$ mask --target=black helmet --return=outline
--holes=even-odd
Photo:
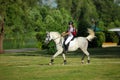
[[[73,22],[71,21],[70,20],[69,25],[73,25]]]

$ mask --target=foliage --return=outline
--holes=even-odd
[[[120,21],[119,20],[115,20],[114,25],[115,23],[115,27],[120,27]]]
[[[113,3],[113,0],[103,0],[105,1],[101,0],[96,1],[98,0],[94,0],[94,3],[97,9],[97,11],[99,15],[100,19],[101,19],[105,22],[105,26],[108,26],[109,23],[115,21],[116,19],[120,19],[120,16],[118,15],[120,12],[120,11],[117,10],[120,9],[120,7]]]
[[[106,38],[106,42],[112,42],[119,43],[119,37],[117,33],[113,32],[105,32],[106,36],[105,34]]]
[[[0,16],[4,16],[5,18],[5,38],[3,39],[20,39],[21,41],[19,44],[19,45],[23,43],[26,45],[26,43],[24,43],[25,37],[25,36],[34,38],[40,31],[40,33],[44,33],[47,31],[57,31],[61,33],[66,30],[68,26],[68,22],[71,20],[73,21],[78,30],[78,36],[86,36],[87,34],[86,32],[88,27],[89,29],[91,25],[91,19],[93,19],[98,22],[98,23],[97,27],[103,31],[107,31],[107,29],[116,27],[120,27],[120,6],[119,6],[112,1],[114,0],[52,0],[52,2],[50,2],[47,0],[45,2],[42,0],[0,0]],[[39,39],[36,37],[40,46],[44,45],[43,43],[43,39]],[[44,38],[43,35],[42,38]]]
[[[3,47],[6,49],[10,49],[23,48],[36,48],[37,46],[37,44],[36,46],[37,42],[35,38],[29,38],[19,39],[15,38],[17,39],[12,38],[14,39],[5,39],[4,42]]]
[[[51,41],[48,45],[48,54],[52,55],[55,54],[56,50],[56,46],[54,42],[55,41]]]
[[[106,24],[104,22],[100,20],[97,26],[100,30],[101,31],[106,31],[107,29],[104,24]]]
[[[42,32],[37,32],[36,34],[36,38],[38,42],[37,47],[41,49],[44,47],[42,46],[45,46],[44,42],[46,33]]]
[[[103,32],[98,32],[96,33],[97,41],[97,46],[95,47],[101,47],[103,42],[105,42],[105,36]]]

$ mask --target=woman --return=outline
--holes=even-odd
[[[67,35],[64,42],[64,51],[67,52],[69,44],[69,43],[73,38],[74,37],[73,33],[75,29],[75,28],[72,21],[69,22],[69,27],[67,31],[66,30],[65,35]]]

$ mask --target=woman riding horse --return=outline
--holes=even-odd
[[[73,38],[75,36],[74,31],[76,31],[75,27],[74,26],[72,21],[69,22],[69,27],[67,31],[62,33],[65,34],[62,36],[65,36],[64,47],[64,52],[67,53],[68,49],[69,43]]]
[[[93,30],[89,29],[88,30],[89,35],[86,37],[77,37],[73,39],[75,40],[70,41],[68,49],[68,51],[74,51],[78,49],[78,48],[82,50],[84,54],[83,55],[82,59],[82,63],[84,63],[84,58],[86,54],[87,58],[87,62],[90,63],[90,55],[88,51],[87,52],[88,45],[88,41],[91,41],[95,36],[95,34]],[[58,55],[62,54],[64,60],[64,64],[66,64],[65,52],[64,54],[63,51],[64,50],[63,47],[64,38],[62,37],[60,33],[56,32],[47,32],[46,39],[45,38],[45,43],[47,43],[51,41],[52,40],[55,42],[56,46],[57,52],[53,55],[49,64],[52,65],[54,61],[54,60]]]

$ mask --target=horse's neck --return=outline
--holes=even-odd
[[[56,32],[51,32],[52,36],[53,39],[56,44],[60,44],[61,42],[62,37],[61,37],[60,33]]]
[[[54,42],[57,44],[62,44],[64,40],[64,38],[63,37],[59,37],[56,39],[54,39]]]

